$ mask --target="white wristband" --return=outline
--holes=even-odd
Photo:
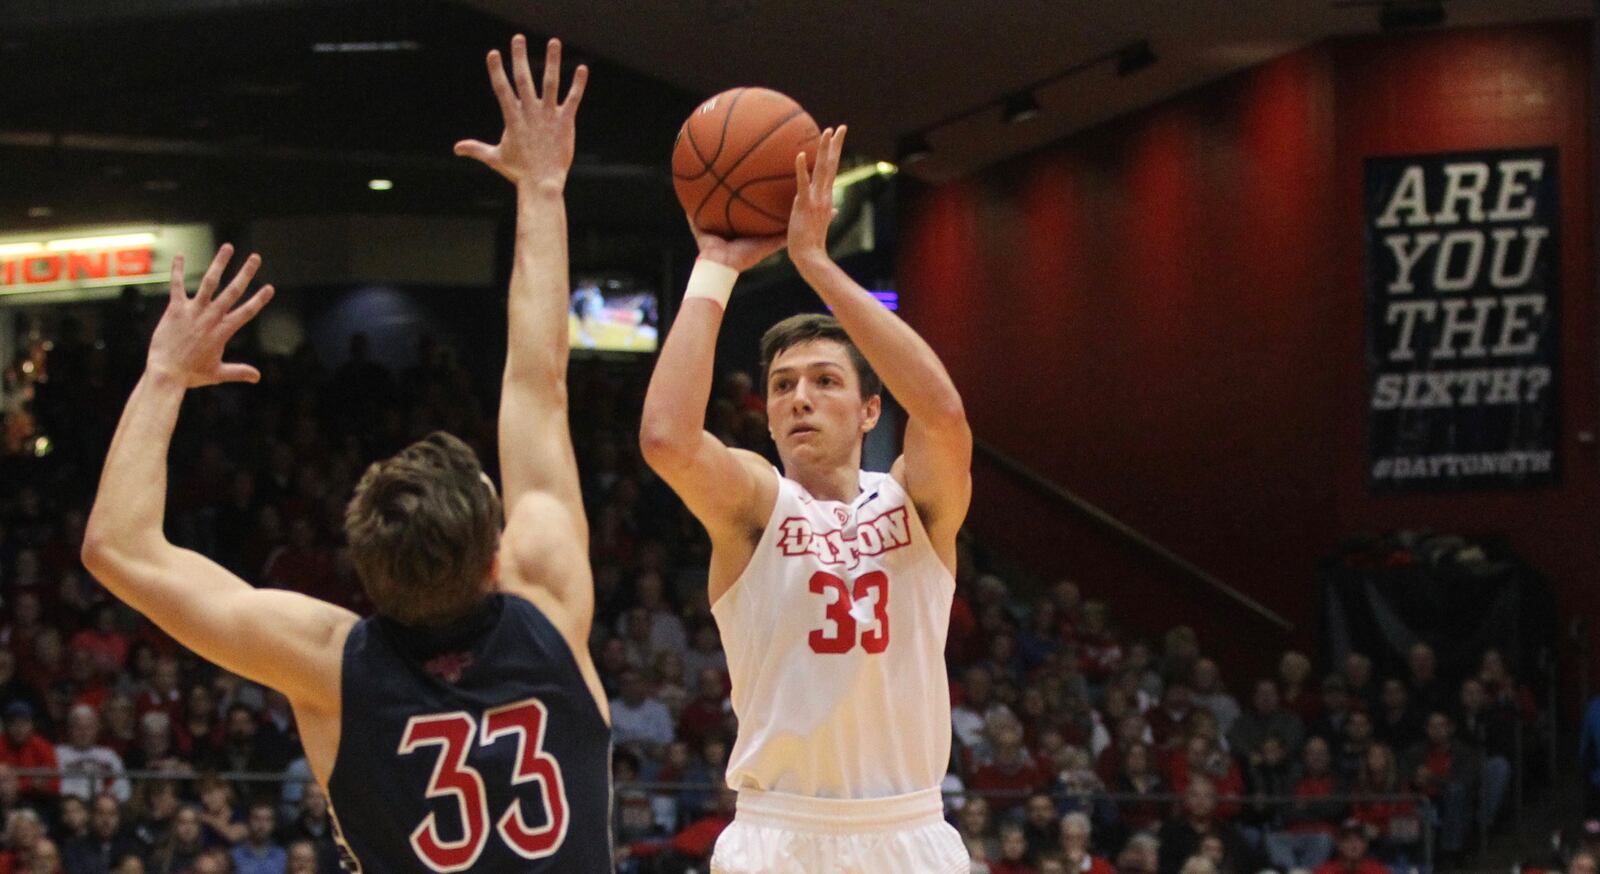
[[[729,266],[702,258],[696,260],[689,279],[684,297],[685,301],[694,298],[702,298],[710,300],[725,310],[739,272]]]

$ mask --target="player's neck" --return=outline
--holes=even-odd
[[[860,494],[860,469],[858,460],[853,464],[819,468],[791,465],[786,467],[786,475],[802,486],[814,499],[849,503]]]

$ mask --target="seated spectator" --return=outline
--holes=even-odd
[[[1216,718],[1219,731],[1225,736],[1241,713],[1241,709],[1236,699],[1227,692],[1222,682],[1219,667],[1213,659],[1200,658],[1195,663],[1192,681],[1193,690],[1192,698],[1195,705],[1209,710]]]
[[[120,691],[112,691],[105,699],[100,710],[103,718],[104,726],[100,742],[125,759],[127,754],[139,740],[138,718],[132,696]]]
[[[710,809],[670,838],[634,841],[621,847],[616,854],[622,874],[638,871],[637,862],[630,865],[630,860],[655,859],[657,864],[652,870],[658,872],[681,872],[691,870],[700,870],[698,866],[708,864],[718,836],[732,822],[736,801],[735,792],[723,786],[716,792]]]
[[[1483,789],[1478,812],[1478,822],[1487,829],[1494,824],[1501,809],[1512,774],[1512,760],[1515,756],[1516,711],[1491,704],[1481,680],[1470,677],[1462,682],[1460,704],[1457,720],[1458,736],[1481,754],[1483,763],[1482,778]]]
[[[1424,642],[1416,642],[1409,650],[1407,656],[1408,677],[1402,685],[1407,691],[1416,713],[1430,713],[1451,708],[1453,702],[1449,687],[1437,676],[1437,658],[1431,646]]]
[[[23,872],[31,870],[35,851],[40,842],[46,839],[45,825],[39,814],[30,809],[20,809],[11,813],[6,822],[3,836],[0,841],[4,848],[0,850],[0,870]]]
[[[994,703],[992,699],[993,686],[991,673],[983,667],[973,666],[967,669],[958,688],[959,700],[952,709],[952,725],[956,740],[965,748],[971,749],[983,743],[987,720]]]
[[[1273,866],[1284,871],[1313,868],[1327,860],[1333,852],[1335,823],[1342,819],[1346,804],[1328,799],[1344,791],[1343,783],[1333,771],[1328,741],[1319,736],[1311,736],[1302,750],[1302,768],[1291,789],[1294,802],[1282,810],[1278,827],[1265,834],[1264,847]]]
[[[110,601],[103,601],[93,608],[89,626],[77,632],[70,640],[70,647],[73,651],[87,653],[97,673],[103,676],[115,675],[126,667],[130,642],[117,628],[117,605]]]
[[[1164,690],[1160,706],[1144,714],[1155,745],[1164,750],[1176,748],[1184,733],[1184,725],[1194,707],[1190,688],[1183,682],[1172,682]]]
[[[1134,744],[1125,753],[1121,771],[1109,788],[1110,792],[1121,795],[1153,796],[1166,793],[1168,788],[1154,767],[1152,750],[1146,744]],[[1122,800],[1118,802],[1118,820],[1128,832],[1151,830],[1159,826],[1165,814],[1166,804],[1152,798],[1148,800]]]
[[[620,697],[611,700],[610,705],[614,743],[620,748],[629,748],[643,759],[654,761],[659,759],[666,745],[673,740],[675,731],[671,715],[665,705],[647,695],[648,688],[642,674],[633,668],[622,673]]]
[[[1023,824],[1024,834],[1028,844],[1028,857],[1036,866],[1041,857],[1059,852],[1061,848],[1061,832],[1058,813],[1055,804],[1047,794],[1039,793],[1028,798],[1025,807]]]
[[[293,846],[303,844],[311,848],[316,867],[331,874],[339,870],[339,853],[326,795],[319,784],[313,781],[305,784],[298,808],[293,818],[281,827],[276,837],[277,842],[286,847],[293,867]]]
[[[296,840],[286,846],[286,874],[318,874],[322,871],[327,871],[331,874],[338,869],[327,869],[322,867],[319,861],[317,852],[311,841]]]
[[[191,874],[232,874],[232,861],[228,851],[221,848],[211,848],[201,852],[196,858],[191,869]]]
[[[696,686],[698,691],[686,704],[678,717],[677,736],[696,747],[711,735],[724,735],[731,713],[725,674],[713,667],[702,670]]]
[[[1373,663],[1370,657],[1362,653],[1352,652],[1345,657],[1343,671],[1348,693],[1352,699],[1352,708],[1374,713],[1378,708],[1380,695],[1380,690],[1375,680]]]
[[[68,717],[68,741],[56,746],[56,759],[64,776],[60,782],[60,791],[65,795],[73,795],[86,800],[103,791],[108,791],[122,803],[131,798],[131,789],[121,757],[109,748],[96,742],[100,730],[99,717],[93,708],[84,703],[72,707]]]
[[[1413,803],[1395,796],[1404,794],[1407,787],[1401,778],[1393,751],[1385,744],[1375,743],[1368,748],[1352,793],[1358,798],[1351,806],[1351,816],[1363,822],[1370,845],[1370,851],[1381,861],[1391,866],[1408,864],[1420,858],[1422,847],[1422,821]]]
[[[1023,745],[1023,732],[1020,724],[1013,716],[1003,719],[992,720],[990,742],[994,751],[992,761],[978,768],[967,783],[971,789],[985,796],[995,812],[1008,812],[1020,807],[1027,797],[1050,783],[1051,777],[1028,752]]]
[[[0,762],[16,768],[57,769],[58,760],[55,746],[35,732],[34,709],[27,701],[15,700],[6,706],[5,715],[6,721],[4,737],[0,739]],[[59,790],[59,781],[53,778],[21,777],[18,782],[20,792],[27,798],[53,797]]]
[[[1516,680],[1509,670],[1503,655],[1498,649],[1491,649],[1485,651],[1481,660],[1478,676],[1492,705],[1507,708],[1517,714],[1524,724],[1532,725],[1537,717],[1537,707],[1532,691]]]
[[[199,782],[197,791],[200,801],[198,811],[206,836],[205,842],[207,846],[230,846],[244,840],[248,832],[248,825],[241,811],[237,810],[234,788],[230,783],[213,774],[202,778]]]
[[[1096,754],[1095,770],[1105,784],[1113,782],[1123,766],[1126,751],[1137,744],[1151,748],[1155,742],[1145,719],[1141,714],[1133,713],[1120,718],[1114,725],[1114,732],[1110,743]],[[1151,763],[1152,768],[1158,767],[1153,757]],[[1154,749],[1146,749],[1153,755]]]
[[[180,757],[194,764],[212,763],[216,752],[222,745],[222,731],[218,728],[217,711],[210,687],[202,682],[191,685],[185,697],[185,709],[183,718],[175,727],[176,746]]]
[[[1159,833],[1160,853],[1159,871],[1163,874],[1179,874],[1187,860],[1200,851],[1202,841],[1207,837],[1215,837],[1221,842],[1222,854],[1235,870],[1247,872],[1259,870],[1261,866],[1256,855],[1237,828],[1216,818],[1217,792],[1212,782],[1204,776],[1194,775],[1184,793],[1178,816],[1165,822]]]
[[[125,761],[128,768],[135,771],[144,770],[171,771],[185,770],[189,766],[177,755],[173,742],[173,735],[170,718],[165,710],[151,710],[139,719],[139,730],[137,742],[126,754]]]
[[[184,694],[180,686],[179,664],[175,656],[169,654],[156,657],[149,683],[137,692],[135,700],[136,709],[141,715],[156,711],[166,712],[173,724],[184,717]]]
[[[1018,823],[1008,821],[1002,824],[999,830],[1000,840],[1000,855],[988,862],[990,874],[1037,874],[1028,859],[1026,837],[1022,827]]]
[[[145,850],[153,850],[171,830],[175,818],[181,807],[176,783],[171,780],[147,780],[139,783],[132,806],[133,832]]]
[[[1163,637],[1163,652],[1158,671],[1162,676],[1172,678],[1187,678],[1192,676],[1194,663],[1201,657],[1201,649],[1198,635],[1191,626],[1181,625],[1169,629]]]
[[[1288,651],[1280,658],[1278,669],[1279,690],[1282,709],[1298,717],[1303,726],[1309,726],[1320,713],[1320,690],[1311,688],[1312,665],[1309,658],[1297,651]]]
[[[259,801],[251,805],[248,816],[246,837],[242,842],[233,847],[230,854],[236,874],[283,874],[287,866],[287,851],[272,839],[277,825],[276,809],[269,801]]]
[[[1106,682],[1119,665],[1123,657],[1122,648],[1109,626],[1107,605],[1103,601],[1093,599],[1083,602],[1080,622],[1077,627],[1075,644],[1083,675],[1093,687]]]
[[[1401,680],[1390,678],[1381,684],[1380,708],[1374,715],[1374,731],[1377,739],[1396,750],[1406,750],[1423,739],[1423,718],[1413,707],[1408,688]]]
[[[1159,854],[1160,846],[1159,839],[1153,834],[1146,832],[1139,832],[1129,838],[1124,847],[1118,854],[1115,867],[1119,874],[1157,874],[1159,866]]]
[[[26,870],[27,874],[63,874],[62,861],[58,845],[47,837],[43,837],[36,842],[33,849],[31,862]]]
[[[1324,678],[1321,684],[1321,694],[1320,705],[1317,716],[1307,727],[1307,736],[1319,736],[1331,744],[1341,739],[1344,725],[1351,711],[1351,700],[1343,675],[1333,674]]]
[[[280,772],[291,762],[291,750],[283,739],[273,730],[263,728],[258,720],[256,709],[243,703],[235,702],[228,707],[222,743],[213,753],[210,760],[211,768],[220,771],[249,772]],[[235,791],[242,793],[250,791],[250,787],[241,784]]]
[[[1239,820],[1241,827],[1253,844],[1261,845],[1263,835],[1278,830],[1284,822],[1285,808],[1281,800],[1291,795],[1298,780],[1298,769],[1295,762],[1291,760],[1283,741],[1275,735],[1269,735],[1261,746],[1259,759],[1245,769],[1246,791],[1251,800],[1243,808]]]
[[[1170,777],[1174,792],[1184,793],[1192,780],[1202,778],[1214,789],[1214,798],[1229,799],[1216,804],[1215,817],[1221,820],[1231,820],[1239,814],[1241,807],[1239,800],[1246,792],[1243,774],[1237,762],[1220,749],[1214,740],[1198,735],[1189,739],[1184,746],[1184,755],[1173,760]]]
[[[709,669],[718,672],[725,684],[727,669],[726,655],[721,648],[719,635],[714,621],[707,619],[697,620],[692,633],[690,650],[683,656],[685,678],[697,681],[706,676],[704,672]],[[690,691],[699,693],[698,685]]]
[[[75,796],[65,796],[58,807],[55,828],[51,829],[51,836],[63,846],[71,840],[84,838],[88,836],[90,815],[88,802]]]
[[[1338,832],[1337,857],[1314,868],[1314,874],[1389,874],[1391,869],[1368,856],[1368,842],[1366,829],[1361,821],[1352,819],[1345,822]]]
[[[1081,812],[1073,812],[1062,817],[1059,824],[1061,852],[1072,874],[1114,874],[1114,870],[1106,859],[1092,854],[1093,831],[1090,819]]]
[[[1369,715],[1364,711],[1352,711],[1347,718],[1344,727],[1343,738],[1333,747],[1336,769],[1341,777],[1350,782],[1354,781],[1365,765],[1369,749],[1376,743],[1373,724]]]
[[[87,836],[66,841],[62,848],[64,866],[68,874],[108,874],[126,856],[139,853],[141,849],[139,842],[123,824],[121,807],[114,796],[102,793],[94,797]]]
[[[999,848],[997,836],[994,832],[989,803],[981,795],[969,794],[960,808],[956,820],[957,831],[969,847],[976,845],[982,850],[973,857],[990,860],[998,858]]]
[[[1304,738],[1304,727],[1299,717],[1282,709],[1277,683],[1269,679],[1261,679],[1255,683],[1251,707],[1240,715],[1227,735],[1231,751],[1243,761],[1249,762],[1258,760],[1261,746],[1268,735],[1277,735],[1292,753],[1297,754]]]
[[[1473,803],[1481,772],[1480,753],[1456,739],[1453,720],[1444,712],[1434,712],[1428,716],[1426,724],[1426,741],[1411,748],[1402,760],[1401,773],[1410,776],[1412,787],[1431,798],[1437,812],[1439,828],[1439,849],[1446,858],[1457,856],[1464,850],[1468,825],[1476,808]]]

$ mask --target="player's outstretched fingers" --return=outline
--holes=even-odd
[[[566,111],[575,111],[580,103],[586,87],[589,71],[586,65],[580,64],[575,70],[573,79],[565,99],[561,104],[561,108]]]
[[[561,51],[560,39],[552,38],[548,41],[543,76],[543,89],[539,96],[546,108],[556,108],[559,91]]]

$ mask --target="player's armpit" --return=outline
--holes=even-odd
[[[164,543],[139,555],[119,555],[109,549],[86,549],[85,558],[89,570],[117,595],[190,650],[229,671],[281,691],[297,705],[336,711],[339,705],[341,664],[345,639],[358,617],[347,609],[294,592],[254,588],[205,556]]]
[[[929,423],[913,417],[908,420],[904,443],[904,453],[891,472],[905,487],[937,547],[943,552],[947,546],[953,547],[955,537],[965,519],[971,498],[972,433],[963,415],[938,423]]]
[[[512,507],[507,507],[508,519],[499,550],[496,584],[499,589],[528,599],[541,607],[570,643],[586,645],[594,609],[593,575],[588,560],[586,523],[581,516],[575,517],[564,500],[548,492],[528,492]]]

